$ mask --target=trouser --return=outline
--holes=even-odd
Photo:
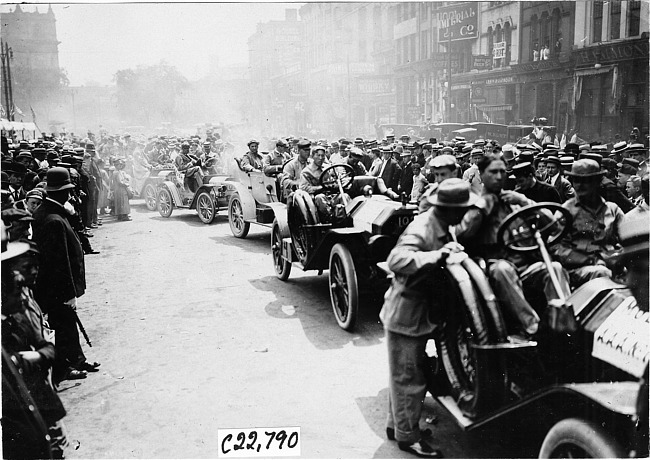
[[[331,222],[333,215],[332,208],[338,204],[342,204],[345,202],[340,194],[333,196],[329,196],[325,194],[317,194],[314,198],[314,202],[317,209],[320,217],[322,221],[327,222]],[[345,193],[346,201],[350,201],[350,197]]]
[[[98,218],[97,214],[98,202],[99,195],[98,190],[94,187],[90,187],[89,192],[86,203],[87,207],[86,214],[87,212],[87,220],[91,223],[97,223],[97,218]]]
[[[589,265],[587,266],[581,267],[569,270],[570,279],[575,288],[580,286],[590,280],[602,277],[612,278],[612,271],[605,266],[601,265]]]
[[[421,436],[419,422],[427,389],[427,384],[425,372],[426,358],[425,346],[430,336],[412,337],[403,335],[386,330],[386,341],[388,350],[389,366],[389,404],[387,422],[387,427],[395,429],[395,437],[398,442],[404,442],[413,443],[419,440]]]
[[[51,328],[55,330],[55,351],[56,355],[53,367],[53,379],[56,383],[63,378],[68,368],[78,366],[86,360],[80,344],[80,339],[76,321],[76,312],[69,306],[64,304],[60,304],[48,309],[48,321]]]

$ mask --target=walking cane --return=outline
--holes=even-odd
[[[73,309],[74,313],[76,322],[86,342],[89,346],[90,347],[92,347],[92,345],[88,335],[76,311],[74,310]]]

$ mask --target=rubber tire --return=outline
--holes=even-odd
[[[487,278],[482,270],[472,259],[468,257],[460,263],[469,275],[475,288],[480,295],[478,297],[484,310],[485,315],[489,322],[489,337],[493,343],[503,343],[507,342],[507,329],[498,303]]]
[[[243,217],[243,209],[239,195],[236,193],[231,196],[228,207],[228,217],[231,231],[235,237],[240,238],[245,238],[250,230],[250,223],[245,221]],[[233,207],[237,204],[241,213],[241,219],[243,223],[242,227],[239,230],[233,223]]]
[[[476,382],[472,382],[466,371],[458,345],[459,337],[466,343],[468,358],[476,371],[477,367],[473,353],[469,345],[470,339],[473,343],[482,345],[490,343],[488,325],[479,300],[480,296],[466,270],[460,265],[456,264],[447,267],[446,271],[452,288],[456,291],[456,302],[452,305],[446,305],[446,320],[437,343],[440,352],[441,358],[453,395],[458,400],[463,393],[470,393],[474,395],[473,403],[465,407],[465,415],[470,416],[481,403],[482,391],[475,386]],[[467,338],[465,333],[468,328],[471,332],[471,339]]]
[[[210,193],[206,192],[201,192],[197,198],[196,207],[197,212],[200,220],[205,224],[211,224],[213,221],[217,211],[215,203]],[[211,211],[211,215],[209,218],[205,218],[202,213],[200,207],[200,203],[203,197],[207,197]]]
[[[344,245],[337,243],[332,249],[330,253],[329,264],[329,286],[331,303],[336,320],[340,327],[347,331],[352,331],[358,318],[359,296],[356,272],[353,258],[350,252]],[[347,306],[347,316],[344,318],[341,317],[335,302],[335,294],[333,286],[333,275],[339,271],[333,269],[333,265],[338,259],[342,270],[341,274],[345,277],[344,282],[348,285]]]
[[[170,192],[167,188],[164,187],[159,190],[157,197],[157,209],[160,215],[165,218],[169,218],[172,214],[174,206],[173,200],[172,196]],[[166,205],[164,210],[162,209],[161,202],[163,199],[165,203],[169,203],[168,210]]]
[[[542,444],[539,454],[539,458],[567,458],[562,455],[561,446],[573,446],[583,451],[588,457],[583,458],[627,458],[628,454],[615,440],[610,434],[603,430],[601,426],[592,422],[577,418],[569,418],[556,423],[547,434]]]
[[[271,246],[274,268],[277,276],[281,281],[285,281],[289,278],[291,271],[292,263],[283,258],[282,258],[280,263],[277,257],[281,258],[282,247],[282,236],[278,222],[275,220],[272,227],[271,240]]]
[[[153,184],[149,183],[150,184],[146,184],[142,192],[142,196],[144,199],[146,207],[149,211],[157,211],[157,197],[156,188]],[[148,196],[153,199],[153,200],[148,199]],[[151,192],[151,195],[148,195],[148,192]]]
[[[309,245],[308,236],[303,226],[306,225],[313,225],[318,223],[318,213],[314,204],[311,196],[302,190],[297,190],[292,196],[287,210],[288,222],[293,246],[300,261],[304,264],[308,257]]]

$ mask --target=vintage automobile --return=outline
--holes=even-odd
[[[634,298],[626,287],[604,278],[589,281],[567,298],[549,302],[545,309],[546,316],[534,341],[509,336],[495,296],[480,265],[461,252],[450,256],[443,270],[445,290],[451,294],[441,304],[444,323],[435,341],[437,357],[432,359],[430,392],[453,416],[463,429],[470,431],[491,427],[501,430],[507,426],[516,432],[526,430],[537,432],[540,458],[591,457],[648,457],[648,403],[649,313],[639,309]],[[548,270],[551,262],[546,247],[561,239],[570,226],[572,216],[558,204],[540,203],[519,209],[504,220],[498,232],[499,241],[515,252],[540,251]],[[533,306],[546,300],[533,292],[525,292]],[[553,272],[549,270],[552,282],[556,283]]]
[[[166,181],[171,181],[175,171],[174,165],[165,165],[151,169],[148,175],[145,179],[140,189],[136,191],[138,197],[144,199],[147,209],[154,212],[157,208],[157,201],[158,189],[161,184]]]
[[[212,223],[219,210],[227,208],[230,195],[234,192],[231,178],[227,175],[207,175],[203,177],[203,184],[194,192],[184,185],[184,175],[175,169],[168,179],[158,185],[157,194],[157,209],[161,216],[167,218],[171,216],[174,207],[196,209],[200,220],[206,224]]]
[[[331,193],[346,191],[350,197],[349,203],[338,205],[332,222],[323,223],[319,216],[311,195],[301,190],[295,191],[289,198],[286,207],[276,207],[271,236],[271,245],[274,267],[278,278],[284,281],[289,278],[292,264],[306,270],[329,270],[329,286],[331,303],[337,323],[345,330],[352,330],[357,319],[360,302],[359,293],[375,287],[386,288],[386,275],[375,266],[379,262],[384,261],[404,229],[414,218],[417,213],[417,205],[394,201],[380,194],[381,189],[375,176],[355,176],[351,167],[345,163],[326,167],[320,179],[320,184]]]
[[[242,169],[240,158],[234,158],[236,165],[232,180],[228,181],[228,186],[233,190],[229,197],[228,206],[228,217],[231,230],[234,236],[238,238],[246,238],[250,229],[250,224],[253,223],[268,227],[271,227],[275,217],[275,209],[285,209],[285,204],[281,202],[282,194],[278,176],[270,176],[260,172],[247,172]]]

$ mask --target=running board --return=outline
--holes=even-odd
[[[452,396],[440,396],[436,397],[437,401],[442,404],[445,408],[455,419],[464,430],[475,423],[472,420],[463,415]]]

